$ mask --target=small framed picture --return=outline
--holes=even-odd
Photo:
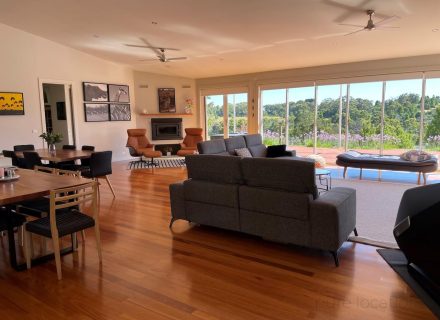
[[[107,84],[99,83],[83,82],[84,101],[89,102],[108,102],[109,100],[108,89],[108,85]]]
[[[123,103],[129,103],[130,101],[129,90],[129,86],[127,85],[121,85],[109,84],[108,86],[109,96],[109,100],[110,102]]]
[[[128,104],[110,104],[110,120],[113,121],[131,121],[131,114],[130,105]]]
[[[176,112],[175,93],[175,89],[173,88],[160,88],[158,89],[159,111],[161,113],[174,113]]]
[[[109,104],[97,103],[84,103],[85,119],[86,122],[99,122],[108,121],[110,120],[109,111]]]
[[[15,92],[0,92],[0,115],[24,115],[24,104],[23,93]]]

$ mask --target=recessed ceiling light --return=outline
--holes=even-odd
[[[157,25],[159,23],[155,21],[150,22],[154,25]]]
[[[439,28],[436,28],[432,29],[432,32],[438,32],[439,30]]]
[[[94,34],[93,37],[95,38],[99,38],[100,36],[96,34]]]

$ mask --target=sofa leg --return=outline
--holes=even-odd
[[[356,226],[353,231],[356,237],[357,235],[358,237],[358,232],[356,228]]]
[[[176,219],[173,217],[172,216],[169,226],[170,230],[171,229],[173,224],[177,219]]]
[[[331,251],[331,253],[333,256],[336,268],[337,267],[339,267],[339,264],[338,251]]]

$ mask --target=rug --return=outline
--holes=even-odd
[[[382,257],[390,266],[406,283],[416,294],[428,308],[432,311],[434,315],[440,319],[440,306],[420,284],[413,277],[409,272],[407,266],[407,260],[405,256],[401,250],[391,249],[378,249],[377,251]]]
[[[403,193],[410,188],[416,187],[417,185],[411,184],[384,182],[360,180],[342,179],[333,179],[332,184],[333,187],[348,187],[356,190],[357,213],[356,224],[359,237],[351,237],[351,240],[358,242],[365,243],[381,247],[394,248],[398,248],[393,235],[393,230],[398,209]]]
[[[181,167],[185,167],[185,158],[183,157],[163,157],[159,158],[154,158],[154,162],[158,165],[153,168],[166,168]],[[151,166],[147,166],[141,167],[133,166],[132,170],[133,169],[140,169],[151,168]],[[149,160],[150,159],[146,160],[149,161]]]

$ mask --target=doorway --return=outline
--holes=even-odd
[[[72,85],[69,83],[55,83],[47,81],[40,81],[40,90],[42,101],[42,131],[47,132],[60,133],[63,137],[62,142],[56,144],[56,147],[61,149],[63,145],[69,144],[74,145],[75,143],[75,134],[74,125],[73,108],[71,103],[72,91]]]
[[[205,107],[206,131],[206,140],[221,139],[233,136],[246,134],[248,131],[248,93],[233,93],[235,94],[211,95],[204,96]]]

